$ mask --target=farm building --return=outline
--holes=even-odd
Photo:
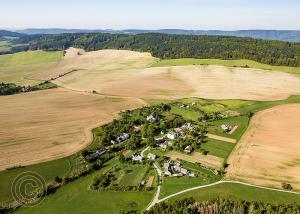
[[[165,163],[164,164],[164,175],[167,176],[171,176],[172,175],[171,171],[171,167],[170,163],[172,162],[169,161]]]
[[[167,176],[179,177],[189,175],[189,173],[187,169],[181,167],[180,163],[179,162],[175,164],[173,163],[175,162],[169,161],[165,163],[164,164],[164,175]]]
[[[133,161],[137,161],[142,162],[144,158],[139,154],[136,154],[132,156],[132,159]]]
[[[189,106],[187,104],[181,103],[179,104],[178,104],[180,108],[188,108]]]
[[[234,126],[226,124],[222,124],[221,127],[222,128],[224,132],[230,132],[233,128]]]
[[[108,151],[104,149],[101,149],[97,150],[92,154],[90,156],[91,159],[94,159],[98,157],[107,152]]]
[[[193,151],[193,147],[190,145],[188,146],[184,149],[185,154],[186,153],[191,153]]]

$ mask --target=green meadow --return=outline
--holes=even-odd
[[[28,208],[24,207],[20,209],[15,213],[24,213],[37,214],[42,213],[46,214],[59,213],[66,213],[86,214],[99,213],[103,214],[118,213],[122,210],[127,212],[135,210],[142,211],[150,202],[155,191],[128,192],[118,191],[120,192],[110,191],[99,192],[90,190],[89,186],[93,181],[94,177],[107,171],[107,166],[97,172],[82,178],[64,186],[59,189],[53,194],[47,196],[43,202],[36,206]],[[108,168],[111,163],[107,163]]]
[[[222,178],[222,176],[218,175],[216,175],[211,171],[196,164],[184,161],[181,161],[182,167],[189,170],[189,171],[194,173],[198,176],[194,177],[164,177],[162,186],[159,198],[162,198],[185,189],[191,188],[197,186],[204,185],[216,182]]]
[[[222,198],[235,200],[239,200],[250,201],[248,202],[254,201],[273,204],[283,204],[300,203],[300,196],[295,194],[281,192],[277,192],[270,190],[247,186],[240,184],[223,183],[213,186],[201,189],[195,190],[176,196],[168,200],[171,202],[185,198],[193,197],[197,200],[203,201],[216,199],[218,198]]]
[[[202,144],[200,150],[204,151],[208,151],[208,154],[222,158],[223,158],[226,160],[235,146],[235,144],[221,141],[216,140],[207,138],[205,143]]]

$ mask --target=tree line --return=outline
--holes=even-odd
[[[295,214],[300,212],[300,208],[299,204],[291,204],[283,205],[285,204],[278,205],[274,205],[266,203],[258,202],[237,201],[225,199],[219,199],[208,201],[197,201],[192,198],[187,198],[182,200],[171,203],[162,203],[158,204],[150,210],[145,212],[145,214],[175,214],[179,213],[184,214],[242,214],[249,214],[253,213],[258,214]]]
[[[0,96],[6,95],[10,95],[20,93],[29,92],[38,90],[42,90],[49,89],[57,87],[55,84],[48,81],[46,81],[36,85],[30,86],[20,86],[13,83],[8,83],[0,82]]]
[[[245,37],[221,36],[197,35],[177,35],[154,33],[149,33],[133,35],[100,33],[72,33],[70,34],[44,35],[30,35],[22,37],[13,41],[20,46],[12,48],[11,52],[17,52],[27,50],[37,50],[39,49],[52,51],[57,50],[63,50],[72,47],[82,48],[88,51],[92,51],[104,49],[122,49],[146,52],[150,52],[155,57],[162,59],[191,58],[228,59],[246,59],[253,60],[258,62],[272,65],[289,66],[300,66],[300,43],[295,43],[280,41],[257,39]]]

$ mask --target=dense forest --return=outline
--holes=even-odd
[[[219,199],[211,201],[203,202],[198,202],[191,198],[187,199],[184,199],[180,201],[177,201],[171,204],[161,203],[152,208],[150,211],[144,212],[147,214],[179,214],[177,213],[186,214],[246,214],[296,214],[300,213],[300,206],[296,204],[284,205],[273,205],[265,203],[257,202],[233,201],[225,199]]]
[[[95,33],[76,33],[72,34],[36,35],[23,36],[13,42],[24,45],[12,49],[12,53],[25,50],[35,50],[39,49],[48,50],[62,50],[71,46],[81,48],[90,51],[104,49],[122,49],[149,52],[155,57],[163,59],[186,58],[206,58],[229,59],[248,59],[257,61],[263,63],[273,65],[300,66],[300,43],[291,43],[287,42],[228,36],[187,35],[178,35],[151,33],[133,35],[117,34]]]

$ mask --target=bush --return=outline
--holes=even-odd
[[[285,190],[292,190],[293,188],[291,184],[283,182],[282,184],[282,188]]]

